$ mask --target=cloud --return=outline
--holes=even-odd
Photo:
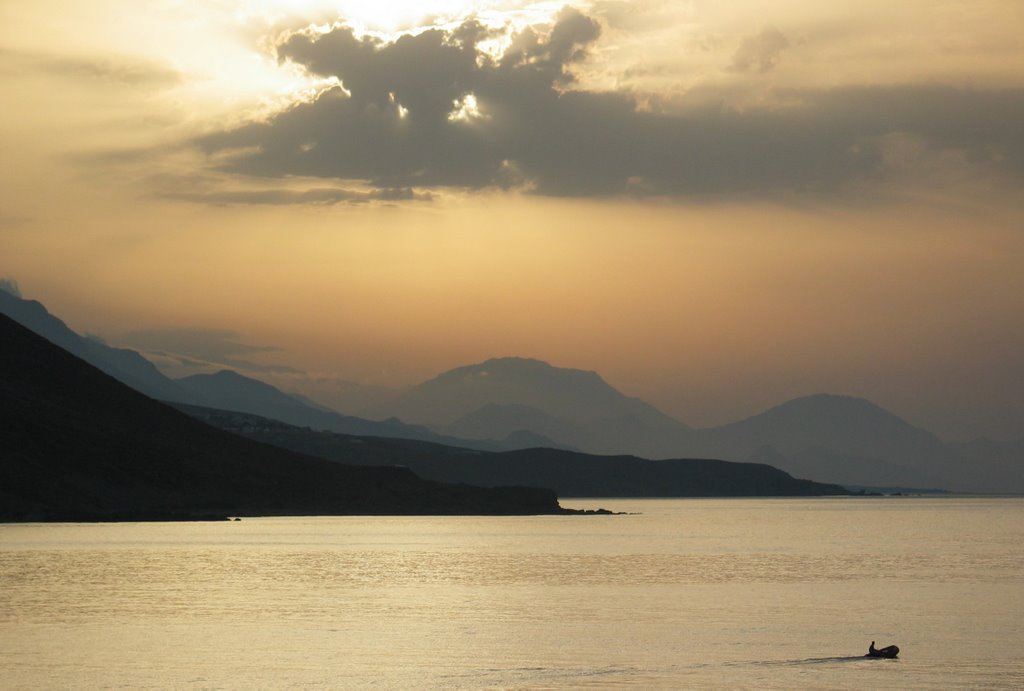
[[[26,216],[11,216],[0,214],[0,230],[12,229],[16,229],[24,226],[31,222],[33,218]]]
[[[338,79],[338,85],[269,119],[206,135],[194,141],[219,171],[277,179],[293,176],[359,181],[381,190],[453,187],[472,189],[518,187],[538,194],[560,196],[645,195],[770,195],[782,192],[833,193],[853,184],[886,181],[892,173],[882,142],[890,135],[908,136],[932,154],[919,160],[934,162],[950,151],[981,169],[1018,177],[1024,174],[1024,149],[1018,123],[1024,120],[1024,90],[990,91],[915,85],[775,91],[755,106],[733,107],[707,99],[697,107],[674,110],[651,108],[658,101],[625,91],[589,91],[581,89],[575,75],[600,35],[600,24],[575,10],[565,9],[551,27],[531,27],[505,35],[508,47],[495,56],[480,48],[496,31],[471,20],[451,30],[433,29],[387,41],[339,26],[326,33],[305,32],[291,35],[278,46],[279,58],[297,63],[316,76]],[[735,69],[764,71],[774,65],[788,41],[777,30],[767,29],[743,44],[734,59]],[[260,196],[265,203],[292,203],[294,195]]]
[[[0,278],[0,290],[16,297],[21,298],[22,294],[16,281],[8,278]]]
[[[211,358],[219,358],[239,354],[280,351],[278,347],[264,346],[254,346],[241,342],[241,334],[230,330],[195,328],[165,328],[136,330],[126,333],[123,338],[128,344],[137,347],[171,350],[182,353]]]
[[[733,56],[731,66],[732,71],[745,72],[755,70],[762,73],[769,71],[776,65],[782,52],[790,45],[789,40],[778,29],[771,27],[766,27],[759,34],[745,38]]]
[[[600,17],[613,29],[621,29],[635,34],[662,30],[667,26],[672,26],[678,15],[679,7],[670,0],[599,0],[591,3],[589,11]]]
[[[363,191],[340,188],[316,188],[304,190],[273,189],[201,191],[183,191],[161,193],[162,197],[219,206],[246,205],[284,205],[297,204],[330,205],[341,203],[357,204],[375,201],[396,201],[429,200],[433,197],[429,193],[417,192],[410,188],[388,188]]]
[[[251,354],[280,352],[280,348],[267,346],[256,346],[243,343],[239,333],[228,330],[193,328],[139,329],[126,333],[121,340],[127,346],[141,350],[164,366],[173,365],[178,375],[183,370],[207,370],[228,367],[243,371],[258,372],[296,373],[296,369],[282,365],[257,363],[237,357]]]
[[[122,56],[70,56],[0,48],[0,69],[7,71],[18,71],[31,70],[45,73],[61,78],[126,86],[171,87],[182,83],[183,75],[170,67],[154,61]]]

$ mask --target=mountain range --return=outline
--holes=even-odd
[[[990,493],[1024,493],[1024,439],[1008,442],[981,440],[967,444],[951,444],[864,399],[823,393],[791,400],[754,416],[718,427],[698,429],[679,423],[646,403],[619,393],[594,372],[554,367],[541,361],[518,358],[503,358],[454,369],[422,384],[402,390],[366,409],[376,415],[396,415],[428,425],[439,433],[466,439],[501,439],[526,431],[538,434],[564,447],[592,454],[631,454],[648,458],[709,458],[766,463],[799,477],[857,487],[914,488]]]
[[[373,420],[341,414],[296,394],[287,394],[264,382],[227,370],[210,374],[197,374],[172,381],[185,395],[167,400],[185,403],[201,403],[203,406],[249,413],[283,421],[297,426],[356,435],[403,438],[466,446],[483,450],[502,450],[515,443],[488,439],[467,440],[451,437],[423,426],[406,424],[394,416],[384,420]],[[556,445],[552,440],[537,436],[530,440],[530,445]]]
[[[372,466],[401,464],[423,478],[449,483],[462,483],[486,487],[532,485],[552,490],[562,497],[710,497],[753,496],[821,496],[849,494],[844,487],[798,479],[769,465],[702,459],[670,459],[654,461],[626,455],[603,456],[550,448],[535,448],[501,452],[488,452],[412,440],[354,436],[299,428],[281,422],[247,414],[179,405],[188,413],[216,427],[275,446],[326,459]]]
[[[407,388],[376,409],[377,415],[393,415],[407,421],[424,424],[443,425],[453,423],[485,406],[513,405],[538,409],[555,418],[571,421],[634,419],[645,427],[656,429],[688,428],[640,399],[625,396],[608,384],[595,372],[565,368],[557,368],[536,359],[507,357],[491,359],[481,364],[455,368],[416,386]]]
[[[141,355],[78,336],[38,303],[0,292],[0,312],[7,313],[132,386],[158,399],[254,414],[309,428],[348,434],[412,439],[493,451],[548,447],[605,455],[631,455],[647,458],[717,458],[731,461],[767,463],[799,477],[857,487],[933,488],[982,493],[1024,493],[1024,439],[1012,441],[983,440],[952,445],[866,400],[852,397],[822,394],[792,400],[744,420],[712,428],[695,429],[670,417],[643,401],[623,395],[594,372],[558,367],[527,358],[498,358],[451,370],[418,385],[390,391],[349,389],[349,400],[362,402],[339,413],[326,407],[324,398],[314,402],[230,371],[172,380],[164,376]]]
[[[0,313],[0,520],[162,520],[274,514],[305,515],[362,514],[536,514],[565,513],[550,490],[524,487],[484,488],[445,484],[421,479],[407,468],[347,465],[292,452],[219,430],[136,391]]]
[[[373,420],[339,413],[295,394],[287,394],[268,384],[229,370],[175,379],[166,376],[136,351],[112,347],[96,339],[79,335],[37,301],[25,299],[0,289],[0,314],[4,314],[50,341],[131,387],[155,399],[234,410],[270,417],[296,425],[350,434],[406,438],[462,445],[488,450],[518,448],[524,441],[520,434],[520,441],[454,439],[419,425],[407,425],[397,419]],[[558,445],[553,441],[536,435],[529,439],[529,445]]]
[[[175,404],[189,414],[145,396],[5,316],[0,319],[0,521],[180,520],[268,514],[533,514],[578,513],[560,508],[555,492],[641,496],[821,495],[846,493],[844,488],[797,480],[770,466],[694,460],[656,462],[633,458],[592,457],[553,449],[532,449],[507,455],[414,440],[356,436],[311,430],[248,414]]]

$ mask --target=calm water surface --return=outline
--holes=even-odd
[[[573,500],[562,504],[637,512],[627,516],[383,518],[267,518],[228,523],[0,525],[0,679],[4,688],[155,687],[249,688],[256,687],[748,687],[887,688],[1024,687],[1024,499],[913,498],[758,500]],[[860,658],[871,639],[903,649],[898,661]]]

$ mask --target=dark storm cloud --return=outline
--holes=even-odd
[[[928,152],[955,152],[960,160],[1020,176],[1024,167],[1021,124],[1024,120],[1024,91],[976,91],[934,86],[856,88],[778,93],[780,105],[738,109],[716,106],[678,114],[640,109],[631,93],[577,90],[573,71],[601,32],[597,21],[566,8],[549,30],[527,29],[516,34],[502,56],[491,57],[477,48],[490,30],[471,20],[453,31],[431,30],[387,42],[341,27],[323,35],[295,34],[278,47],[281,58],[296,62],[315,75],[338,78],[342,84],[269,120],[202,137],[197,143],[227,171],[273,178],[289,175],[361,180],[382,189],[452,186],[470,188],[524,186],[540,194],[572,196],[630,194],[705,195],[761,194],[782,191],[834,191],[851,182],[884,179],[891,171],[886,149],[895,138],[908,138]],[[735,69],[768,70],[785,46],[785,37],[766,30],[736,54]]]
[[[736,71],[742,72],[751,71],[766,72],[773,68],[777,62],[782,51],[789,47],[789,40],[777,28],[767,27],[760,33],[746,38],[733,56],[731,68]]]

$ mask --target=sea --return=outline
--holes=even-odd
[[[973,498],[948,496],[778,499],[575,499],[562,504],[574,508],[607,508],[623,514],[520,517],[275,517],[226,522],[85,524],[11,524],[0,526],[0,686],[13,689],[116,688],[429,688],[1024,688],[1024,498]],[[900,647],[898,659],[864,658],[870,642]]]

